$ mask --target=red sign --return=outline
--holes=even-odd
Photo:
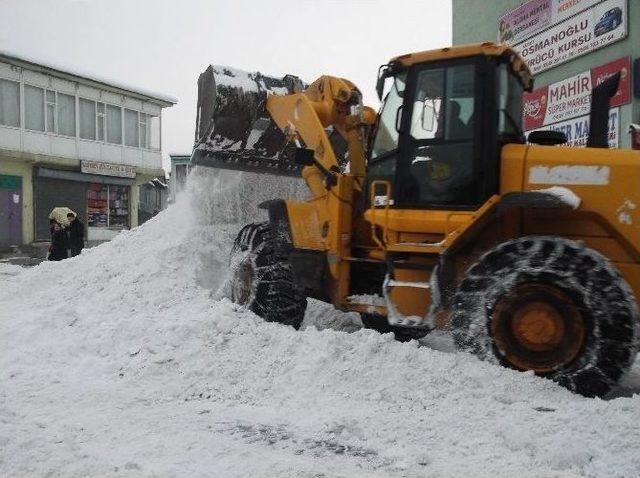
[[[581,116],[588,115],[591,107],[591,97],[592,89],[617,72],[622,72],[618,90],[611,100],[611,108],[629,103],[631,99],[631,74],[630,57],[624,57],[563,80],[524,94],[523,100],[524,128],[527,131]]]

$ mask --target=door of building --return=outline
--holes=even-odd
[[[0,249],[6,249],[12,246],[17,246],[22,245],[22,178],[18,176],[0,175]]]
[[[75,211],[82,222],[86,224],[86,218],[87,210],[86,206],[87,186],[88,183],[68,180],[43,177],[38,176],[35,180],[34,184],[35,188],[34,192],[35,196],[35,227],[36,239],[45,241],[50,240],[50,230],[49,215],[54,207],[68,207]]]

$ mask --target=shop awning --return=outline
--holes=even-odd
[[[40,177],[67,180],[72,181],[96,183],[116,185],[126,186],[130,186],[134,184],[134,179],[109,176],[102,175],[86,174],[78,172],[45,168],[39,167],[37,175]]]

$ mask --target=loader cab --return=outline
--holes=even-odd
[[[502,144],[525,141],[522,131],[522,81],[513,71],[510,57],[478,55],[418,63],[403,67],[395,64],[386,65],[380,75],[381,81],[387,83],[388,89],[369,148],[368,175],[371,181],[384,180],[391,185],[393,207],[402,208],[474,210],[499,190],[499,157]]]

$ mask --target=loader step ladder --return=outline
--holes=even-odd
[[[431,330],[435,328],[436,312],[439,302],[439,296],[437,288],[437,263],[410,263],[402,260],[398,261],[388,260],[388,271],[383,282],[382,290],[387,309],[387,319],[390,325]],[[415,307],[423,311],[419,314],[403,312],[401,309],[405,308],[401,302],[406,299],[405,295],[406,289],[416,289],[412,295]],[[416,297],[419,298],[416,305]]]

